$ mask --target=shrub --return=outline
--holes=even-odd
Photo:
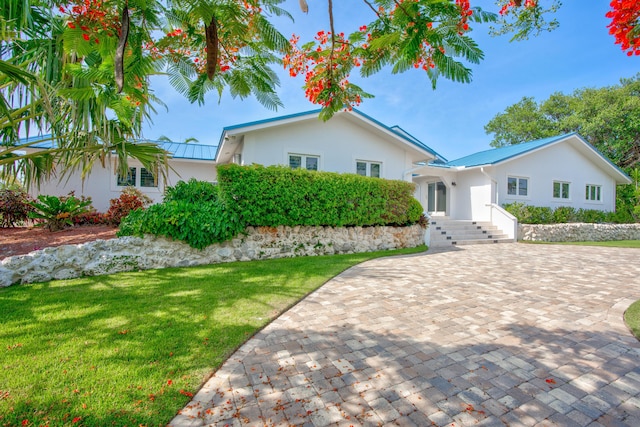
[[[565,206],[561,206],[554,209],[552,213],[552,223],[563,223],[576,222],[578,220],[576,211],[573,207]]]
[[[88,212],[79,214],[73,218],[73,224],[78,226],[89,225],[111,224],[106,214],[102,213],[93,210]]]
[[[57,231],[69,226],[73,225],[73,218],[89,211],[88,207],[92,204],[90,199],[83,200],[79,199],[71,193],[69,195],[60,197],[44,195],[39,195],[35,201],[29,203],[34,210],[28,213],[29,218],[41,220],[36,226],[44,226],[51,231]]]
[[[222,203],[245,223],[252,226],[295,226],[299,225],[314,226],[339,226],[406,225],[418,222],[423,210],[418,201],[413,198],[414,187],[412,183],[363,177],[359,175],[309,171],[278,166],[265,167],[258,165],[248,166],[224,165],[218,167],[218,176]]]
[[[138,209],[133,211],[121,222],[118,236],[132,235],[141,237],[145,234],[160,235],[185,242],[195,248],[202,249],[212,244],[229,240],[245,229],[244,225],[218,202],[198,203],[190,203],[176,200],[153,205],[145,210]]]
[[[214,202],[218,200],[219,196],[219,188],[215,184],[204,181],[199,181],[192,177],[188,182],[180,181],[173,187],[167,187],[165,191],[164,200],[165,202],[176,201],[183,201],[191,203],[199,203]]]
[[[121,223],[122,219],[128,215],[132,211],[136,209],[143,209],[153,201],[139,190],[133,187],[125,187],[122,191],[118,199],[111,199],[109,209],[105,215],[105,222],[109,224],[117,226]]]
[[[632,223],[636,221],[631,215],[626,212],[607,212],[598,210],[584,209],[576,209],[571,207],[563,206],[553,209],[546,207],[542,207],[527,205],[523,203],[515,202],[514,203],[502,205],[508,212],[515,216],[520,223],[527,224],[548,224],[573,222],[596,223]]]
[[[33,209],[30,203],[33,201],[29,195],[23,190],[18,188],[5,188],[0,190],[0,227],[14,227],[22,223],[28,219],[28,215]]]

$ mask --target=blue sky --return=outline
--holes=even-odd
[[[628,57],[608,34],[606,14],[609,6],[609,0],[567,0],[556,14],[560,28],[521,42],[509,42],[509,36],[494,37],[488,36],[488,25],[475,25],[472,35],[485,53],[485,59],[479,65],[472,65],[473,81],[469,84],[453,83],[441,78],[435,91],[423,70],[414,70],[394,76],[386,70],[368,79],[351,79],[376,97],[363,102],[359,110],[389,126],[398,125],[450,160],[478,151],[488,149],[492,136],[485,134],[484,125],[496,115],[525,96],[532,96],[539,102],[555,92],[571,93],[578,88],[617,85],[621,78],[631,77],[640,72],[640,57]],[[167,104],[168,111],[158,106],[158,113],[144,129],[144,136],[153,140],[164,134],[176,142],[193,137],[203,144],[216,145],[223,127],[231,125],[305,111],[318,108],[304,98],[302,77],[293,79],[282,71],[278,93],[285,105],[277,111],[268,110],[252,98],[235,100],[225,93],[220,101],[216,93],[209,93],[204,106],[189,103],[169,86],[164,78],[155,78],[152,83],[155,94]],[[310,11],[306,16],[299,11],[298,0],[287,0],[283,6],[294,14],[295,22],[278,21],[277,26],[287,38],[294,32],[307,41],[319,30],[329,28],[325,0],[308,0]],[[363,2],[340,0],[334,2],[336,30],[347,33],[373,20],[372,12],[365,7]],[[471,3],[492,11],[498,10],[490,0],[479,0]]]

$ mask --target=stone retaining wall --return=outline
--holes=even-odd
[[[535,224],[518,224],[518,240],[527,241],[555,242],[580,241],[602,241],[625,240],[640,240],[640,224],[602,224],[580,223],[568,223],[564,224],[541,225]]]
[[[0,262],[0,288],[17,283],[27,283],[108,274],[126,271],[189,266],[227,262],[256,260],[274,258],[366,252],[382,250],[414,247],[424,244],[424,230],[418,224],[408,227],[347,227],[343,228],[321,227],[248,227],[244,234],[224,243],[211,245],[203,250],[195,249],[184,243],[159,237],[126,237],[109,240],[99,240],[85,244],[60,246],[36,251],[29,254],[9,257]]]

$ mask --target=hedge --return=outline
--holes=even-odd
[[[163,203],[153,205],[146,210],[134,210],[122,221],[118,235],[161,235],[186,242],[193,247],[201,249],[213,244],[229,240],[240,233],[248,226],[357,226],[380,225],[407,225],[420,222],[422,214],[422,206],[413,196],[413,184],[405,182],[362,177],[357,175],[294,170],[284,167],[273,167],[226,165],[218,168],[219,186],[193,179],[167,188]]]
[[[423,209],[419,202],[413,197],[414,185],[405,181],[370,178],[352,174],[343,174],[292,169],[282,166],[242,166],[231,164],[218,166],[218,178],[221,200],[228,210],[234,212],[247,226],[362,226],[385,225],[407,225],[419,222]]]
[[[572,207],[562,206],[555,208],[527,205],[523,203],[515,202],[502,205],[507,211],[516,217],[519,223],[526,224],[549,224],[578,222],[585,223],[624,223],[633,222],[628,216],[620,212],[607,212],[599,210],[581,209],[576,209]]]
[[[244,230],[244,225],[239,222],[236,217],[228,213],[219,202],[194,203],[173,200],[153,205],[145,210],[136,210],[132,212],[121,222],[118,236],[132,235],[141,237],[145,234],[162,235],[177,240],[183,241],[195,248],[202,249],[214,243],[219,243],[231,239]]]

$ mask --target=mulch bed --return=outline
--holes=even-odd
[[[71,227],[60,231],[52,232],[40,227],[27,227],[5,228],[0,228],[0,260],[10,256],[25,254],[30,252],[48,247],[52,247],[70,244],[79,244],[99,239],[108,240],[116,237],[117,227],[101,225],[91,226],[81,226]]]

